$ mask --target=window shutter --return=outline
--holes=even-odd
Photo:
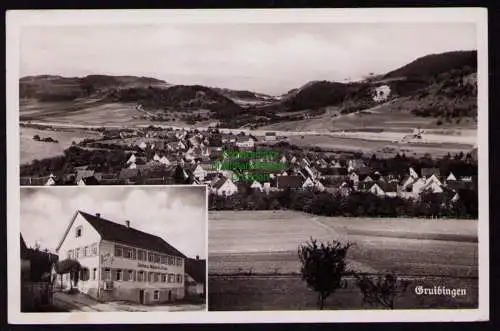
[[[132,276],[131,280],[134,281],[136,281],[136,271],[132,271],[131,277]]]
[[[128,281],[128,270],[123,270],[123,274],[122,278],[123,276],[123,281]]]

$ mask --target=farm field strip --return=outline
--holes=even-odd
[[[348,256],[348,264],[354,269],[360,272],[382,273],[392,271],[403,272],[407,274],[430,274],[454,276],[465,275],[473,276],[477,274],[477,220],[445,220],[403,219],[324,217],[318,217],[299,212],[289,211],[218,211],[209,213],[209,261],[209,273],[222,273],[226,274],[246,272],[261,273],[297,273],[300,269],[297,253],[297,246],[312,237],[323,241],[332,239],[353,243]]]
[[[209,309],[223,311],[232,310],[317,310],[317,294],[306,286],[299,276],[209,276],[208,285],[210,290],[208,299]],[[416,278],[411,279],[407,289],[396,297],[395,304],[395,309],[461,308],[476,308],[478,297],[478,279],[460,279],[436,277],[426,277],[426,279]],[[338,290],[326,299],[325,309],[380,309],[380,307],[363,304],[363,298],[358,288],[352,282],[348,282],[347,288]],[[416,296],[413,290],[416,286],[433,287],[436,283],[449,288],[466,288],[467,295],[453,298],[444,296]]]

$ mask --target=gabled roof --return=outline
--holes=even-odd
[[[396,183],[391,182],[379,181],[381,180],[374,182],[385,192],[397,192],[397,187],[398,187]]]
[[[86,185],[98,185],[101,183],[93,176],[91,177],[86,177],[81,179],[84,183]]]
[[[161,238],[157,236],[140,231],[136,229],[127,227],[123,225],[81,211],[77,211],[100,235],[103,240],[111,241],[128,245],[135,247],[149,250],[185,258],[185,255],[176,249]]]
[[[185,273],[192,277],[197,283],[201,283],[205,284],[206,282],[206,260],[201,260],[197,259],[187,258],[185,261]]]
[[[20,234],[20,253],[21,259],[29,259],[29,251],[27,246],[22,236],[22,234]]]
[[[439,168],[422,168],[421,171],[421,176],[424,177],[429,177],[433,175],[434,173],[439,179],[440,175],[440,171]]]
[[[93,170],[78,170],[76,175],[75,182],[77,183],[82,179],[94,176],[95,171]]]
[[[226,182],[227,181],[230,179],[224,176],[223,176],[213,184],[213,187],[217,189],[221,188]]]

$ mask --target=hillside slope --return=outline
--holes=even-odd
[[[74,100],[78,98],[95,96],[104,93],[109,89],[116,88],[138,87],[161,86],[169,86],[166,82],[158,79],[146,77],[124,76],[92,75],[81,77],[67,77],[48,75],[42,75],[38,76],[29,76],[21,78],[19,82],[19,91],[21,99],[35,99],[39,101],[67,101]]]

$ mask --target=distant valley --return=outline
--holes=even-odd
[[[179,126],[207,126],[216,122],[220,127],[249,129],[334,132],[339,130],[370,129],[412,130],[417,127],[427,129],[475,129],[477,125],[477,55],[475,51],[459,51],[425,56],[384,75],[371,76],[362,81],[352,82],[311,81],[280,96],[272,96],[256,92],[198,85],[178,85],[154,78],[144,77],[94,75],[72,78],[48,75],[24,77],[20,79],[20,121],[78,123],[85,125],[111,124],[128,126],[136,124],[169,124]]]

